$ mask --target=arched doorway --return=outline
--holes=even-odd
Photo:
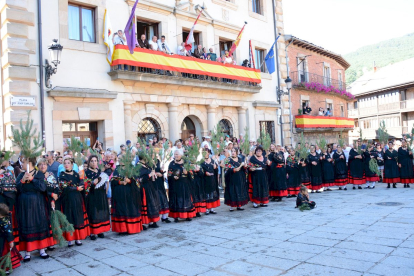
[[[152,137],[156,137],[159,139],[161,135],[161,128],[159,124],[155,119],[149,117],[142,119],[138,126],[138,137],[145,140],[148,144],[148,140],[154,138]]]
[[[196,135],[196,129],[195,125],[193,121],[189,116],[185,117],[181,125],[181,139],[184,140],[188,139],[192,133],[195,137]]]
[[[226,119],[221,119],[223,120],[220,120],[219,124],[222,130],[222,132],[230,136],[231,137],[233,137],[233,129],[232,125],[230,121]]]

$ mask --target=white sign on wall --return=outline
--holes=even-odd
[[[10,103],[11,106],[25,106],[29,107],[30,106],[34,107],[35,105],[35,97],[16,96],[12,96],[10,99],[11,102]]]
[[[289,115],[290,114],[290,110],[288,109],[284,109],[283,112],[284,110],[284,115]]]

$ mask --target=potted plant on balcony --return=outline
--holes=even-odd
[[[303,110],[302,109],[298,109],[298,115],[302,115]]]

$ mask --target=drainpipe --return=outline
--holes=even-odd
[[[289,112],[290,120],[291,138],[291,145],[293,148],[293,141],[294,143],[293,134],[294,134],[292,113],[291,98],[291,92],[290,90],[288,95],[289,99]],[[287,69],[287,75],[289,78],[289,70],[288,57],[288,53],[287,48],[292,44],[295,39],[296,38],[292,37],[290,42],[285,48],[285,54]]]
[[[41,0],[37,1],[38,7],[37,12],[38,10],[37,18],[38,16],[38,38],[39,44],[38,42],[39,52],[39,78],[40,84],[39,82],[40,90],[40,112],[41,120],[40,125],[43,141],[44,139],[44,145],[43,145],[45,148],[45,139],[46,141],[45,132],[44,107],[44,92],[45,94],[44,85],[44,68],[43,64],[42,41],[43,37],[42,36],[42,28],[41,9]]]
[[[276,51],[276,58],[277,78],[278,82],[277,80],[276,99],[278,96],[278,91],[280,91],[280,72],[279,63],[278,46],[277,41],[275,45]],[[284,145],[283,124],[283,108],[282,97],[280,97],[281,112],[280,121],[281,144],[283,147]],[[272,0],[273,13],[274,27],[274,31],[275,41],[277,37],[277,24],[276,17],[275,0]]]

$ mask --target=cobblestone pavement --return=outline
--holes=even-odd
[[[218,275],[348,275],[391,275],[395,276],[414,275],[414,263],[412,259],[414,251],[414,189],[403,189],[400,183],[397,189],[388,189],[381,183],[373,190],[354,190],[342,191],[336,190],[319,194],[311,194],[311,200],[317,201],[317,209],[302,212],[294,208],[295,199],[286,199],[281,203],[271,202],[267,208],[253,209],[250,203],[245,211],[229,212],[227,207],[223,206],[217,209],[218,214],[195,218],[192,222],[162,223],[158,229],[150,229],[137,235],[123,236],[113,233],[106,234],[105,238],[94,241],[86,240],[82,247],[63,248],[50,252],[51,258],[43,260],[38,257],[38,253],[33,253],[31,262],[23,265],[12,273],[16,276],[47,275],[97,275],[101,276],[112,275]]]

